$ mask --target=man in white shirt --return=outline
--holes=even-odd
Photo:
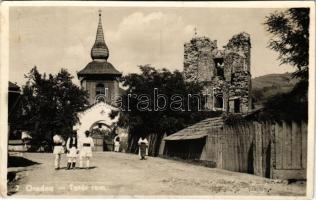
[[[53,137],[54,148],[53,153],[55,156],[55,170],[59,170],[60,168],[60,166],[61,154],[65,153],[64,152],[64,148],[63,146],[65,143],[63,139],[59,134],[55,134]]]

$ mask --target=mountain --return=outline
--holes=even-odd
[[[298,80],[294,78],[292,78],[290,73],[285,73],[283,74],[270,74],[258,77],[252,79],[252,95],[254,100],[254,104],[256,105],[260,105],[266,101],[269,98],[277,94],[282,93],[286,93],[290,91],[294,86],[297,82]]]

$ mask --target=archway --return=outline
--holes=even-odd
[[[110,129],[113,130],[119,118],[119,112],[115,117],[111,117],[110,115],[113,111],[117,112],[119,108],[116,108],[104,102],[100,102],[82,112],[78,113],[79,122],[73,127],[77,131],[78,135],[79,138],[84,136],[85,131],[89,130],[93,127],[98,124],[101,124]]]
[[[89,130],[93,139],[94,143],[95,146],[93,150],[96,151],[111,151],[113,148],[113,139],[111,138],[115,137],[111,135],[113,135],[113,127],[108,126],[103,120],[102,121],[98,121],[92,124]]]

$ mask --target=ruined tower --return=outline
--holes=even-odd
[[[251,46],[249,34],[243,32],[232,37],[224,48],[221,51],[217,46],[217,40],[213,41],[206,37],[195,37],[188,42],[184,44],[184,76],[186,81],[190,81],[199,82],[204,84],[204,93],[207,97],[206,108],[212,110],[219,110],[234,113],[246,113],[250,111],[252,103],[251,98],[251,84],[250,61],[250,50]]]

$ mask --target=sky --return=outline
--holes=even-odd
[[[285,65],[279,66],[278,54],[266,47],[271,36],[265,29],[263,24],[266,17],[277,9],[259,8],[196,8],[120,7],[11,7],[9,13],[9,56],[9,80],[21,86],[26,82],[24,76],[36,65],[40,72],[56,74],[62,68],[66,68],[74,77],[74,83],[79,84],[76,73],[85,67],[91,60],[90,51],[95,39],[98,22],[98,10],[102,10],[102,21],[105,38],[110,54],[108,61],[124,74],[139,72],[138,65],[150,64],[157,68],[164,68],[183,71],[183,63],[184,43],[189,41],[194,35],[194,28],[197,27],[197,36],[205,36],[217,41],[219,47],[226,45],[229,39],[234,35],[244,31],[250,34],[252,46],[251,51],[251,73],[253,78],[267,74],[292,72],[295,68]]]

